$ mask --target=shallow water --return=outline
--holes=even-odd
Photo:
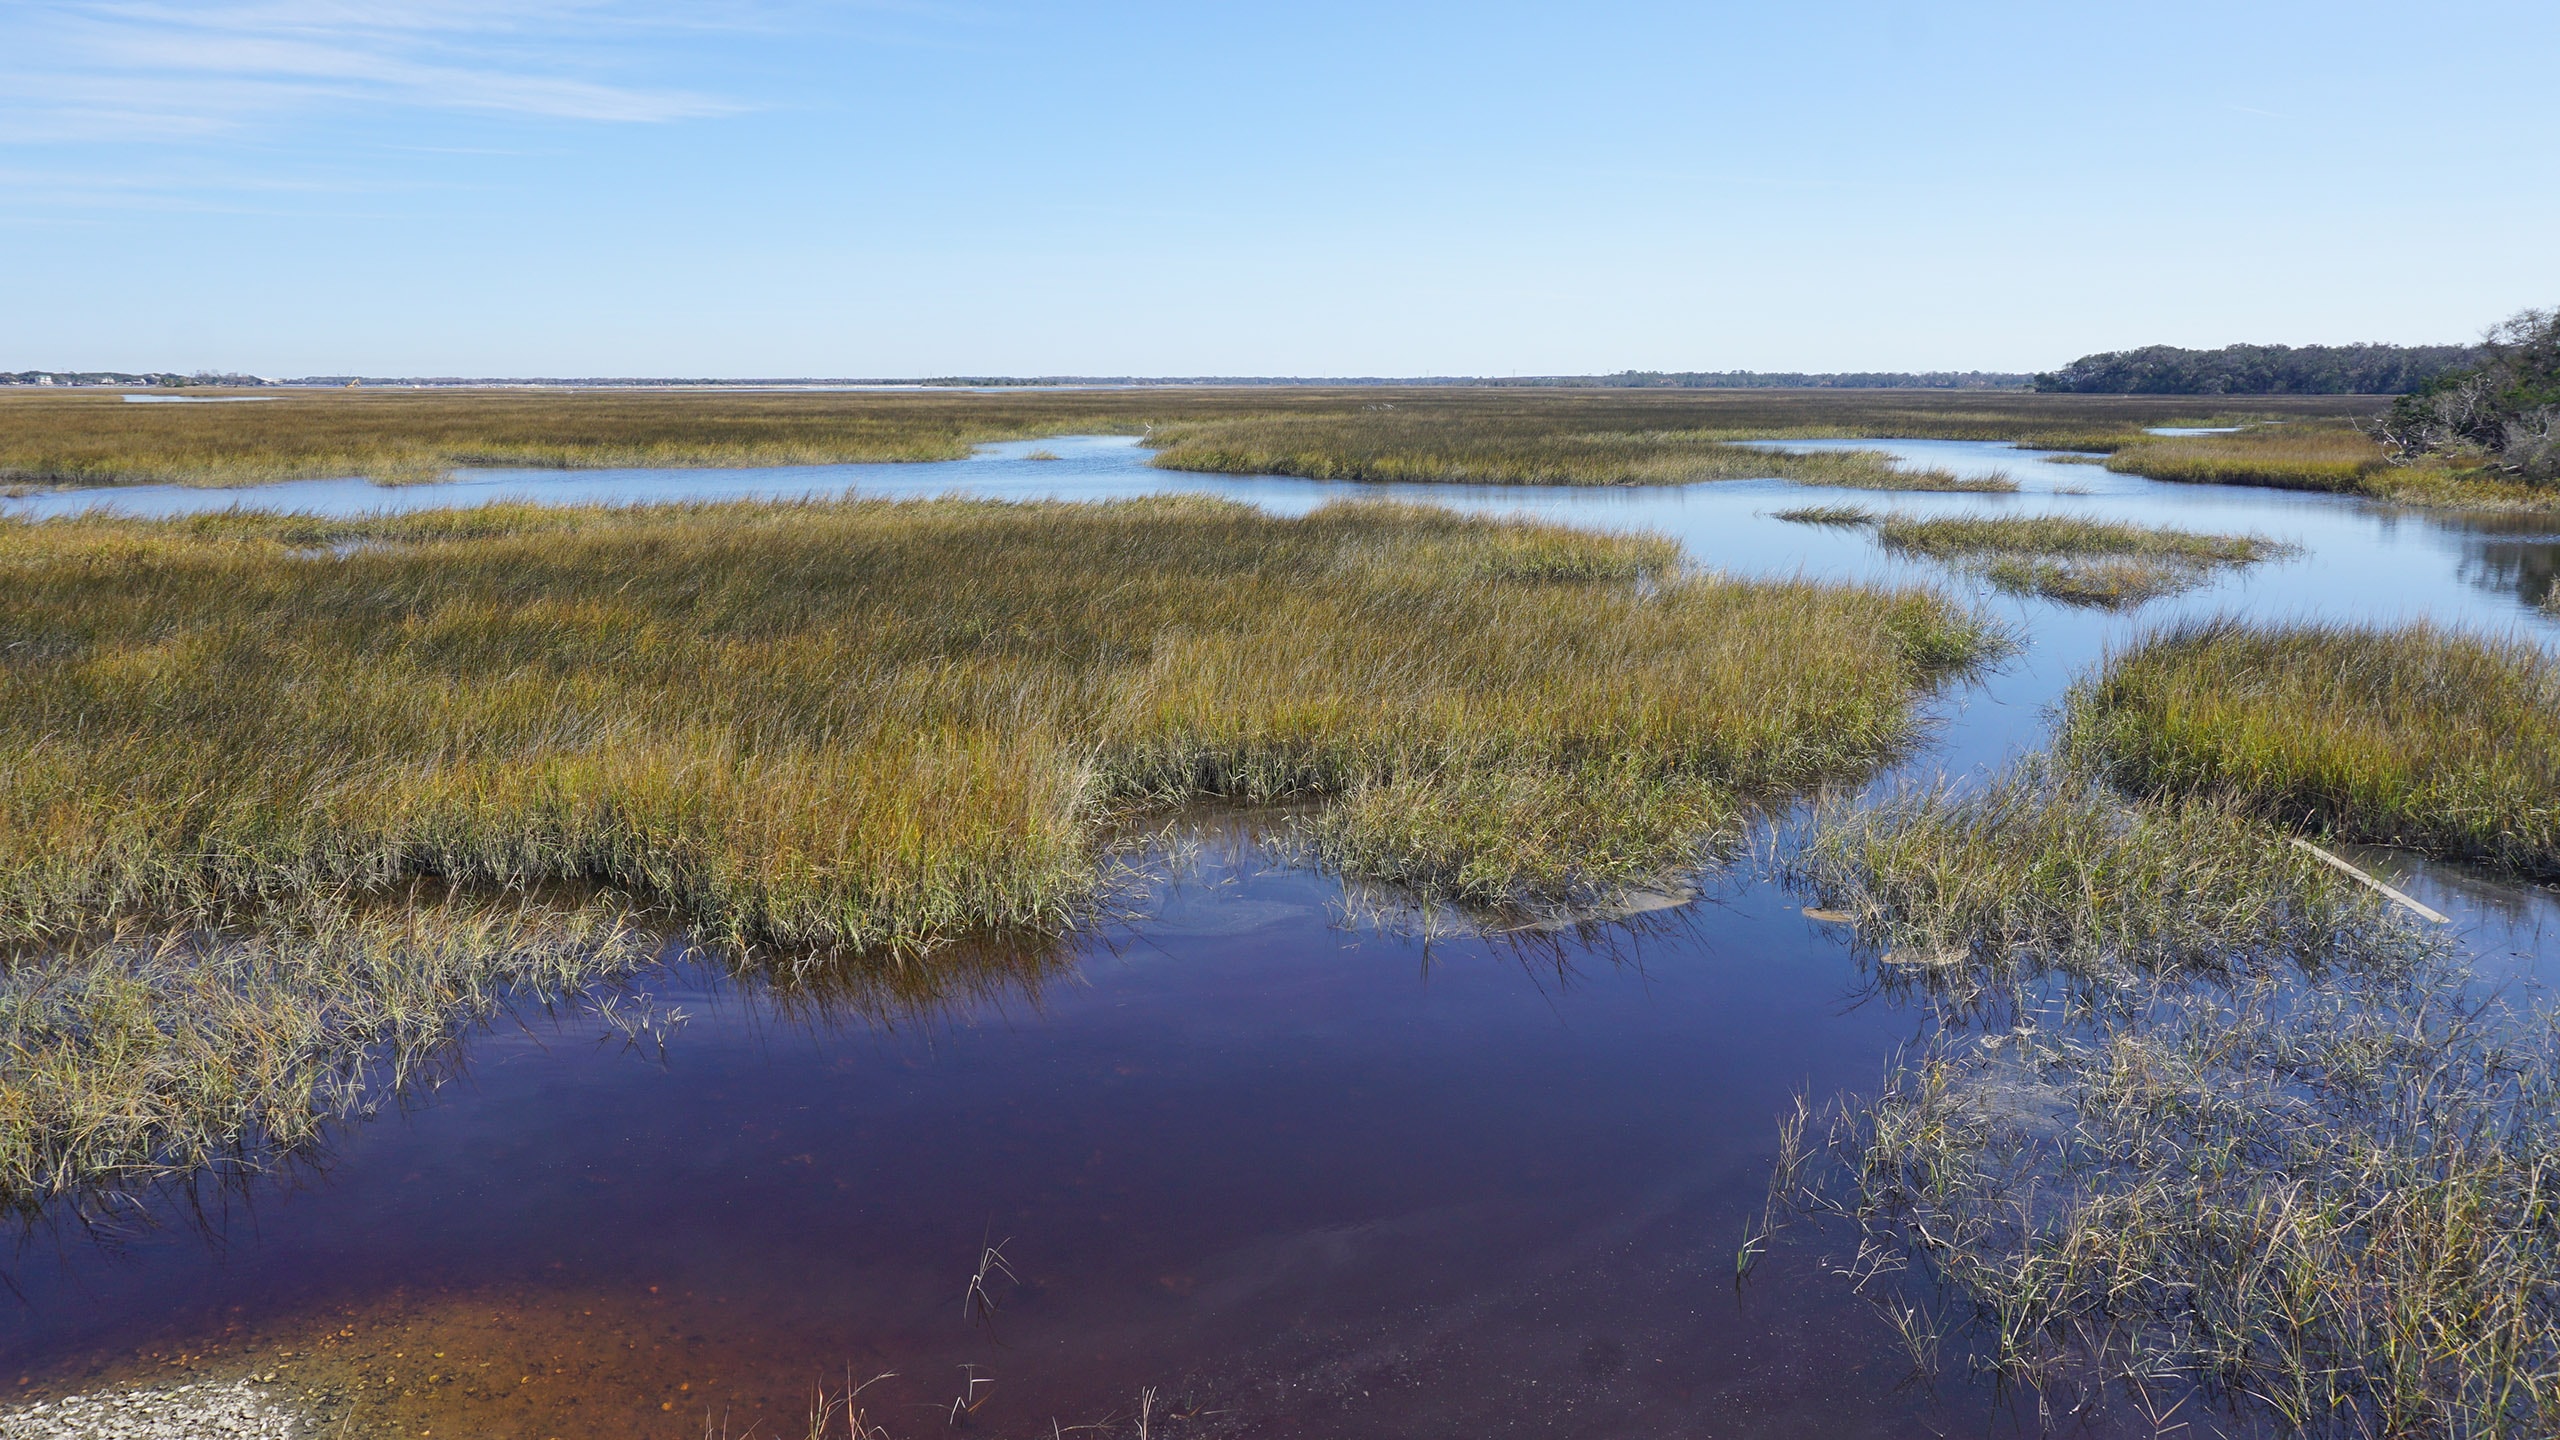
[[[963,993],[924,1005],[874,975],[783,991],[680,954],[627,987],[687,1016],[661,1047],[628,1042],[588,1006],[521,1015],[470,1039],[445,1085],[343,1135],[331,1155],[104,1233],[56,1216],[15,1254],[0,1342],[28,1393],[139,1373],[256,1371],[389,1401],[384,1433],[685,1436],[799,1424],[810,1385],[896,1371],[863,1396],[896,1436],[948,1429],[955,1398],[981,1399],[965,1427],[1006,1436],[1135,1416],[1141,1388],[1158,1387],[1155,1434],[1908,1435],[2036,1428],[1951,1362],[1937,1387],[1913,1386],[1891,1330],[1851,1293],[1819,1235],[1784,1243],[1738,1288],[1733,1253],[1761,1206],[1777,1116],[1792,1095],[1869,1087],[1925,1019],[1875,992],[1840,935],[1737,871],[1689,906],[1583,934],[1422,940],[1359,921],[1338,884],[1275,862],[1244,833],[1213,827],[1129,919],[1048,953],[950,957]],[[1776,522],[1765,512],[1822,498],[1925,513],[2050,511],[2272,535],[2305,553],[2123,617],[1968,591],[2022,628],[2029,648],[1996,675],[1940,701],[1938,738],[1902,774],[1978,773],[2043,742],[2053,700],[2111,645],[2183,614],[2402,620],[2560,634],[2535,607],[2560,570],[2560,525],[2410,512],[2292,491],[2170,486],[2003,446],[1958,442],[1832,442],[2022,484],[2020,496],[1818,492],[1770,481],[1645,490],[1355,486],[1158,472],[1130,440],[1091,438],[1004,445],[952,464],[739,471],[489,472],[398,490],[340,481],[227,492],[155,487],[27,498],[9,511],[51,515],[96,504],[156,514],[243,504],[343,512],[534,498],[572,502],[833,494],[1096,498],[1177,491],[1224,494],[1287,513],[1365,493],[1674,534],[1701,563],[1735,572],[1963,584],[1879,552],[1865,534]],[[2355,857],[2452,915],[2495,972],[2540,980],[2560,956],[2555,897],[2369,850]],[[963,1302],[989,1244],[1017,1278],[989,1270],[990,1317]]]

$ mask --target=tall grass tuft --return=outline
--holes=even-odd
[[[1875,523],[1878,518],[1876,513],[1862,506],[1826,505],[1811,505],[1772,511],[1773,518],[1793,523],[1839,528],[1859,528]]]
[[[2546,877],[2560,875],[2560,659],[2528,639],[2470,636],[2423,624],[2384,629],[2312,624],[2255,625],[2224,619],[2177,626],[2114,658],[2069,700],[2066,742],[2077,760],[2137,795],[2212,797],[2288,824]]]

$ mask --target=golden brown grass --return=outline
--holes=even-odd
[[[227,937],[182,930],[75,937],[64,947],[18,954],[0,976],[0,1206],[25,1209],[97,1186],[193,1175],[209,1167],[254,1168],[318,1140],[333,1121],[395,1101],[419,1075],[434,1073],[460,1028],[512,1001],[556,998],[643,962],[653,951],[604,908],[582,915],[532,903],[477,902],[439,893],[363,908],[306,903],[289,926]]]
[[[1481,464],[1487,438],[1525,447],[1506,473],[1615,466],[1620,480],[1682,474],[1681,457],[1768,475],[1772,461],[1720,453],[1711,443],[1756,437],[1893,436],[2013,440],[2111,450],[2150,425],[2197,417],[2188,399],[1897,392],[1675,392],[1424,388],[1207,387],[1124,390],[971,392],[285,391],[254,405],[126,405],[110,394],[0,393],[0,483],[81,485],[156,482],[235,484],[350,474],[405,481],[468,465],[547,467],[752,465],[957,458],[975,441],[1072,433],[1152,434],[1209,452],[1236,448],[1218,437],[1217,424],[1311,422],[1289,435],[1302,443],[1367,436],[1383,421],[1402,447]],[[2364,401],[2343,398],[2248,401],[2252,413],[2268,416],[2364,414]],[[1410,465],[1393,478],[1459,478]]]
[[[1878,539],[1886,548],[1974,570],[2006,593],[2039,595],[2062,603],[2123,610],[2209,583],[2221,570],[2241,568],[2293,552],[2293,548],[2258,536],[2225,536],[2066,516],[1959,516],[1924,518],[1896,515],[1878,524]]]
[[[2088,978],[2140,973],[2227,972],[2280,960],[2308,968],[2345,962],[2376,963],[2406,949],[2408,937],[2373,900],[2242,807],[2209,799],[2150,806],[2132,803],[2069,765],[2038,756],[1981,787],[1910,787],[1869,806],[1827,801],[1789,875],[1822,905],[1849,914],[1862,941],[1911,973],[1944,982],[1997,982],[2057,970]]]
[[[1905,1259],[1964,1303],[1939,1315],[1971,1326],[1990,1365],[2058,1409],[2086,1415],[2129,1401],[2151,1422],[2197,1387],[2231,1405],[2243,1430],[2384,1436],[2541,1434],[2560,1387],[2560,1247],[2551,1222],[2550,1155],[2560,1136],[2560,1036],[2549,1017],[2504,1008],[2471,979],[2450,940],[2329,872],[2235,794],[2130,799],[2068,762],[2039,760],[1980,789],[1909,791],[1873,808],[1827,807],[1795,878],[1825,904],[1848,911],[1893,991],[1929,1001],[1943,1029],[1912,1066],[1896,1065],[1878,1095],[1837,1109],[1829,1167],[1796,1192],[1862,1226],[1861,1286],[1887,1287]],[[1934,1365],[1943,1337],[1915,1302],[1887,1300],[1917,1363]],[[1800,1117],[1782,1135],[1781,1188],[1805,1166]]]
[[[477,885],[596,880],[672,905],[704,932],[734,944],[911,944],[980,926],[1058,926],[1089,889],[1092,828],[1114,805],[1211,795],[1266,799],[1490,775],[1540,776],[1559,804],[1617,804],[1626,777],[1747,794],[1853,772],[1902,743],[1913,687],[1988,645],[1977,624],[1922,595],[1683,577],[1668,541],[1466,521],[1437,512],[1348,505],[1285,521],[1226,503],[1168,500],[1097,507],[861,504],[625,511],[496,509],[335,524],[243,514],[152,524],[81,519],[0,529],[12,653],[0,713],[13,747],[0,772],[0,926],[40,936],[120,913],[234,916],[271,898],[434,875]]]
[[[1283,520],[1229,502],[1176,498],[1087,506],[940,501],[606,509],[503,507],[348,521],[231,512],[157,523],[88,518],[0,526],[0,933],[23,957],[0,980],[0,1195],[19,1201],[302,1139],[347,1099],[375,1044],[403,1065],[512,990],[556,991],[633,962],[624,926],[657,922],[812,973],[865,950],[921,975],[961,936],[1056,934],[1091,913],[1107,882],[1115,826],[1199,799],[1307,801],[1311,843],[1338,870],[1476,904],[1566,906],[1700,862],[1753,799],[1863,773],[1911,740],[1919,694],[2000,644],[1992,630],[1931,594],[1687,575],[1671,542],[1365,503]]]
[[[1775,476],[1803,483],[1874,489],[2007,492],[2017,489],[2014,480],[1962,477],[1940,470],[1902,470],[1880,453],[1862,451],[1793,453],[1746,444],[1721,431],[1677,430],[1620,431],[1573,428],[1562,409],[1528,407],[1505,413],[1481,407],[1461,412],[1407,405],[1352,413],[1195,421],[1165,427],[1149,437],[1162,448],[1153,463],[1166,468],[1238,474],[1283,474],[1313,479],[1387,483],[1419,481],[1487,485],[1669,485]]]
[[[2356,495],[2390,502],[2446,508],[2522,511],[2560,510],[2560,487],[2531,484],[2439,462],[2395,463],[2377,440],[2355,425],[2332,421],[2307,420],[2248,427],[2235,434],[2144,438],[2117,450],[2105,460],[2109,469],[2172,482],[2252,485]]]
[[[2231,434],[2143,438],[2116,451],[2105,463],[2111,469],[2167,481],[2255,485],[2366,494],[2369,479],[2390,467],[2382,448],[2359,428],[2345,424],[2297,423],[2254,427]]]
[[[1776,512],[1776,519],[1850,529],[1874,525],[1879,543],[1896,552],[1928,558],[1979,575],[2007,593],[2038,595],[2072,604],[2121,609],[2206,584],[2219,571],[2293,553],[2293,547],[2256,536],[2223,536],[2058,515],[1922,517],[1876,513],[1857,507],[1814,506]]]
[[[2116,658],[2072,697],[2067,735],[2074,756],[2135,794],[2217,797],[2284,823],[2547,877],[2560,876],[2560,659],[2528,639],[2472,636],[2421,624],[2389,629],[2312,625],[2259,626],[2220,620],[2173,629]]]
[[[13,1202],[295,1146],[509,994],[555,994],[637,961],[631,922],[675,922],[703,939],[790,961],[824,989],[828,958],[885,947],[896,975],[933,976],[967,935],[1056,935],[1089,913],[1105,883],[1115,825],[1202,797],[1312,801],[1311,844],[1335,868],[1466,903],[1567,904],[1698,862],[1754,798],[1862,773],[1911,739],[1917,693],[1998,646],[1993,631],[1929,593],[1732,582],[1680,572],[1673,543],[1384,505],[1336,505],[1292,521],[1211,499],[1030,506],[944,500],[597,510],[503,507],[344,521],[225,511],[188,520],[0,524],[0,932],[21,954],[0,979],[0,1196]]]

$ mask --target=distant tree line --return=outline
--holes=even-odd
[[[2156,346],[2084,356],[2058,370],[2033,376],[2032,388],[2040,392],[2099,394],[2402,394],[2415,391],[2440,376],[2478,361],[2481,352],[2476,346],[2361,344],[2337,346],[2238,345],[2209,350]]]
[[[14,372],[0,372],[0,385],[113,386],[117,387],[260,386],[274,383],[259,377],[234,374],[155,372],[74,372],[26,370]]]
[[[2490,331],[2477,353],[2477,363],[2437,374],[2398,401],[2374,427],[2375,435],[2400,458],[2438,457],[2483,466],[2535,484],[2560,483],[2560,309],[2523,311]]]

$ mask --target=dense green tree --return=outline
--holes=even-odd
[[[2560,309],[2523,311],[2488,332],[2477,365],[2439,375],[2398,401],[2376,426],[2377,436],[2401,459],[2437,456],[2486,466],[2538,484],[2560,482]]]
[[[2214,351],[2158,346],[2084,356],[2061,369],[2036,376],[2032,388],[2046,392],[2120,394],[2393,394],[2414,391],[2436,376],[2478,358],[2471,347],[2357,344],[2342,346],[2231,345]]]

